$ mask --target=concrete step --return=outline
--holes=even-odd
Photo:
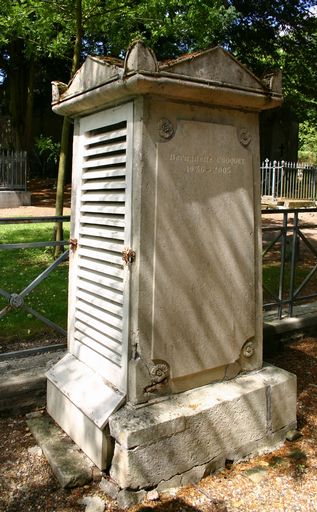
[[[45,374],[51,366],[57,362],[64,354],[63,350],[43,353],[21,358],[12,358],[0,361],[0,415],[3,416],[23,413],[46,404],[46,378]]]

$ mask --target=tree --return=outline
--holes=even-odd
[[[3,78],[2,91],[6,101],[6,107],[11,119],[15,135],[15,148],[30,149],[32,142],[32,128],[34,93],[38,84],[37,78],[41,75],[41,70],[44,59],[50,59],[64,51],[66,46],[65,41],[67,37],[67,25],[63,19],[60,10],[55,8],[56,2],[54,2],[54,9],[50,2],[38,0],[3,0],[0,5],[0,64]],[[64,39],[59,38],[59,27],[63,27]]]
[[[230,31],[230,48],[238,58],[260,76],[275,68],[280,68],[283,72],[283,91],[286,102],[297,115],[300,121],[305,119],[309,116],[317,121],[316,96],[317,67],[316,63],[317,45],[317,19],[316,14],[311,8],[316,5],[315,0],[278,0],[274,2],[267,0],[256,2],[252,0],[232,0],[231,4],[235,7],[238,16]]]

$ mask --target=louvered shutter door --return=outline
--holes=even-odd
[[[128,319],[129,284],[129,269],[123,265],[122,251],[131,244],[130,235],[131,180],[132,122],[132,104],[93,115],[81,120],[79,149],[81,178],[78,185],[77,197],[76,228],[78,241],[74,277],[76,281],[73,315],[72,352],[79,358],[122,392],[126,392],[127,367]]]

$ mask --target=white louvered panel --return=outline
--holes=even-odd
[[[82,152],[80,200],[78,204],[79,217],[77,223],[78,248],[76,254],[76,295],[73,314],[73,353],[87,364],[94,365],[93,369],[99,373],[121,391],[126,392],[127,354],[127,330],[124,318],[125,290],[127,290],[127,269],[123,268],[122,251],[129,243],[130,231],[127,207],[127,201],[130,209],[130,198],[127,199],[127,165],[129,169],[129,181],[132,162],[128,163],[129,137],[132,133],[132,104],[127,107],[119,107],[112,111],[115,122],[111,125],[105,123],[106,116],[102,113],[89,116],[83,121],[81,134]],[[128,118],[131,124],[128,131]]]
[[[107,179],[109,180],[102,179],[98,178],[100,179],[91,179],[84,184],[82,188],[82,190],[96,190],[119,189],[125,189],[125,182],[120,179],[121,180]]]
[[[90,338],[86,335],[82,335],[78,332],[75,339],[83,346],[87,349],[92,351],[96,354],[102,357],[107,359],[107,362],[116,367],[117,371],[120,370],[121,355],[117,355],[109,350],[103,345]]]
[[[93,157],[93,158],[97,155],[106,155],[107,153],[111,153],[123,150],[125,151],[126,149],[126,142],[122,143],[115,143],[99,146],[91,145],[90,143],[88,147],[91,149],[87,149],[83,152],[84,157]]]
[[[99,249],[104,249],[105,251],[109,251],[115,253],[121,254],[123,249],[123,244],[117,243],[113,243],[117,241],[111,238],[112,242],[94,238],[82,235],[80,238],[80,243],[82,247],[87,247]]]
[[[113,252],[107,252],[103,250],[98,248],[83,247],[78,249],[78,255],[79,257],[83,257],[87,256],[88,258],[99,259],[114,265],[121,265],[122,267],[122,258],[121,254],[111,253]]]
[[[82,225],[87,224],[96,224],[99,226],[115,226],[123,228],[125,224],[123,216],[111,216],[110,214],[106,216],[105,215],[96,213],[96,214],[83,213],[81,217],[81,221]]]
[[[117,304],[122,305],[123,303],[123,298],[121,293],[115,292],[111,289],[107,288],[107,287],[100,284],[94,283],[86,279],[84,279],[78,275],[78,285],[81,289],[86,290],[90,292],[105,298]]]
[[[114,340],[92,327],[80,321],[75,321],[75,325],[77,333],[76,334],[76,338],[81,339],[82,342],[85,335],[91,340],[93,340],[106,348],[110,351],[114,353],[119,356],[121,355],[121,346]]]
[[[107,275],[100,272],[95,271],[91,270],[87,270],[81,267],[81,262],[80,264],[78,274],[78,276],[93,283],[102,285],[115,292],[122,295],[124,287],[122,280],[115,280]]]
[[[94,136],[92,134],[89,138],[89,146],[91,146],[98,143],[103,142],[115,140],[123,138],[126,138],[127,132],[126,128],[119,128],[121,129],[116,129],[112,130],[109,132],[102,133]]]
[[[124,216],[125,211],[125,207],[120,205],[120,206],[114,203],[115,204],[93,204],[85,203],[81,206],[80,211],[83,212],[99,213],[106,214],[116,215],[123,214]]]
[[[122,270],[113,265],[109,264],[106,263],[108,262],[103,261],[101,262],[95,259],[91,259],[87,257],[85,258],[80,260],[80,268],[88,269],[102,273],[107,276],[117,277],[118,278],[122,281]]]
[[[122,167],[109,167],[92,170],[90,169],[86,172],[83,173],[82,178],[86,180],[93,180],[97,179],[98,180],[102,178],[124,177],[126,171],[124,166]]]
[[[126,163],[126,159],[125,156],[115,156],[117,157],[111,156],[106,156],[103,158],[97,158],[93,159],[91,158],[84,163],[83,165],[83,169],[91,168],[110,165],[118,164],[122,163],[122,164]]]
[[[112,229],[106,226],[96,224],[95,222],[95,225],[86,225],[86,219],[85,219],[84,223],[80,229],[80,234],[84,235],[88,235],[94,237],[98,237],[112,239],[116,239],[124,241],[124,231],[122,230],[120,231],[117,227],[117,230]]]
[[[98,192],[94,191],[90,191],[82,194],[82,201],[85,202],[96,202],[100,203],[107,202],[119,202],[124,203],[125,201],[125,193],[114,192],[106,191]]]
[[[79,288],[78,287],[77,295],[77,299],[84,299],[82,300],[88,302],[96,307],[96,311],[99,308],[107,314],[108,313],[112,314],[116,317],[122,318],[122,306],[114,303],[110,301],[103,297],[102,298],[94,293],[85,291]]]
[[[76,314],[76,320],[84,323],[89,326],[93,329],[101,333],[106,332],[108,338],[115,342],[119,342],[118,343],[121,348],[122,334],[121,329],[116,329],[107,324],[104,320],[100,321],[96,319],[92,316],[85,313],[77,309]]]
[[[87,303],[88,302],[81,300],[77,300],[77,309],[81,310],[82,312],[87,313],[94,317],[98,319],[103,318],[107,324],[112,325],[122,331],[122,326],[123,324],[122,319],[115,315],[108,312],[102,308],[96,307],[95,305]]]

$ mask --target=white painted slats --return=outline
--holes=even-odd
[[[81,336],[76,336],[77,340],[80,337],[82,342],[84,335],[95,341],[99,343],[105,347],[112,352],[113,352],[119,356],[121,355],[121,345],[112,339],[103,332],[101,332],[92,327],[88,324],[79,320],[74,323]]]
[[[122,338],[122,332],[117,330],[104,322],[105,321],[99,321],[90,315],[88,315],[77,309],[76,314],[76,319],[84,323],[95,330],[102,333],[106,333],[108,338],[118,342],[120,349]]]
[[[122,164],[126,163],[126,157],[125,155],[119,156],[111,156],[100,158],[92,159],[92,158],[82,164],[83,169],[104,166],[118,164]]]
[[[80,331],[80,324],[77,325],[78,328],[75,339],[88,348],[92,349],[93,351],[102,356],[107,358],[110,362],[114,364],[118,367],[120,367],[121,359],[121,354],[117,354],[116,352],[112,351],[107,347],[106,347],[104,342],[101,343],[90,337],[87,332],[83,333]]]
[[[87,303],[86,301],[80,300],[77,304],[77,309],[87,313],[94,317],[98,319],[103,318],[106,323],[115,327],[120,330],[122,330],[122,319],[115,315],[107,312],[102,308],[96,307],[96,305]]]
[[[104,249],[105,251],[109,251],[114,253],[121,254],[123,248],[123,244],[120,244],[118,240],[112,239],[111,238],[111,242],[105,241],[91,237],[89,237],[85,235],[80,237],[80,241],[79,242],[80,246],[93,248],[100,249]],[[121,265],[122,263],[122,257],[121,259]]]
[[[89,149],[84,150],[83,154],[84,158],[90,157],[94,157],[98,155],[117,152],[125,152],[126,148],[126,142],[119,142],[105,145],[97,145],[92,147],[90,143],[86,148],[88,147]]]
[[[96,259],[101,259],[99,260],[104,261],[108,264],[109,263],[115,265],[121,265],[122,267],[122,255],[118,253],[117,254],[112,252],[107,252],[99,248],[81,247],[79,247],[78,252],[78,256],[81,257],[86,257]]]
[[[96,307],[96,312],[99,308],[107,314],[112,314],[116,317],[122,319],[122,308],[121,304],[116,304],[108,300],[104,297],[99,297],[101,296],[96,295],[92,292],[88,292],[79,288],[78,287],[77,294],[77,299],[81,299],[85,302],[89,302],[92,305]]]
[[[124,228],[125,223],[124,218],[123,216],[111,216],[110,214],[106,216],[105,215],[96,213],[95,215],[86,213],[83,213],[81,217],[82,225],[89,224],[95,224],[101,226],[105,225],[108,226],[115,226],[119,227]]]
[[[123,298],[121,294],[116,293],[110,289],[100,284],[94,283],[94,284],[90,281],[88,281],[78,276],[78,285],[81,289],[86,290],[88,290],[95,294],[105,298],[113,302],[122,306],[123,302]]]
[[[117,230],[107,226],[89,225],[84,224],[80,229],[80,234],[85,235],[101,238],[115,239],[124,241],[124,231],[117,228]]]
[[[104,142],[116,139],[119,139],[126,136],[127,131],[125,127],[122,128],[114,129],[107,132],[107,131],[104,132],[96,135],[92,135],[88,133],[87,138],[87,142],[85,146],[85,147],[90,146],[97,143]]]
[[[120,189],[124,190],[125,188],[125,181],[121,180],[116,180],[114,179],[109,180],[103,179],[91,179],[82,185],[82,190],[103,190]]]
[[[115,215],[116,214],[120,215],[125,213],[125,205],[115,204],[117,203],[109,204],[101,204],[85,203],[81,206],[80,211],[83,212],[99,213],[110,214]]]
[[[128,334],[127,323],[128,299],[128,292],[129,273],[123,264],[122,255],[123,249],[130,246],[130,211],[131,205],[130,188],[132,164],[131,151],[133,112],[133,104],[126,105],[88,116],[81,121],[80,141],[81,145],[81,169],[80,190],[77,190],[77,220],[75,237],[78,241],[76,253],[76,280],[75,297],[72,317],[73,341],[73,354],[121,391],[126,393],[127,377],[127,348]]]
[[[82,194],[82,201],[85,202],[96,202],[100,203],[105,202],[120,202],[124,203],[125,201],[125,193],[105,191],[96,192],[94,191],[89,191]]]
[[[89,280],[93,283],[102,285],[116,292],[123,292],[124,285],[122,280],[116,280],[112,277],[108,277],[108,276],[99,272],[91,270],[85,270],[80,266],[78,271],[78,275],[84,279]]]
[[[117,178],[124,177],[125,175],[125,166],[121,166],[113,167],[108,167],[90,170],[89,168],[83,173],[82,178],[85,180],[95,180],[95,179],[99,180],[103,178]]]
[[[108,262],[102,261],[102,262],[95,259],[85,258],[80,261],[80,268],[84,268],[99,272],[104,274],[107,276],[116,277],[122,280],[123,282],[122,273],[122,269],[118,268],[113,265],[109,264],[106,263]]]

